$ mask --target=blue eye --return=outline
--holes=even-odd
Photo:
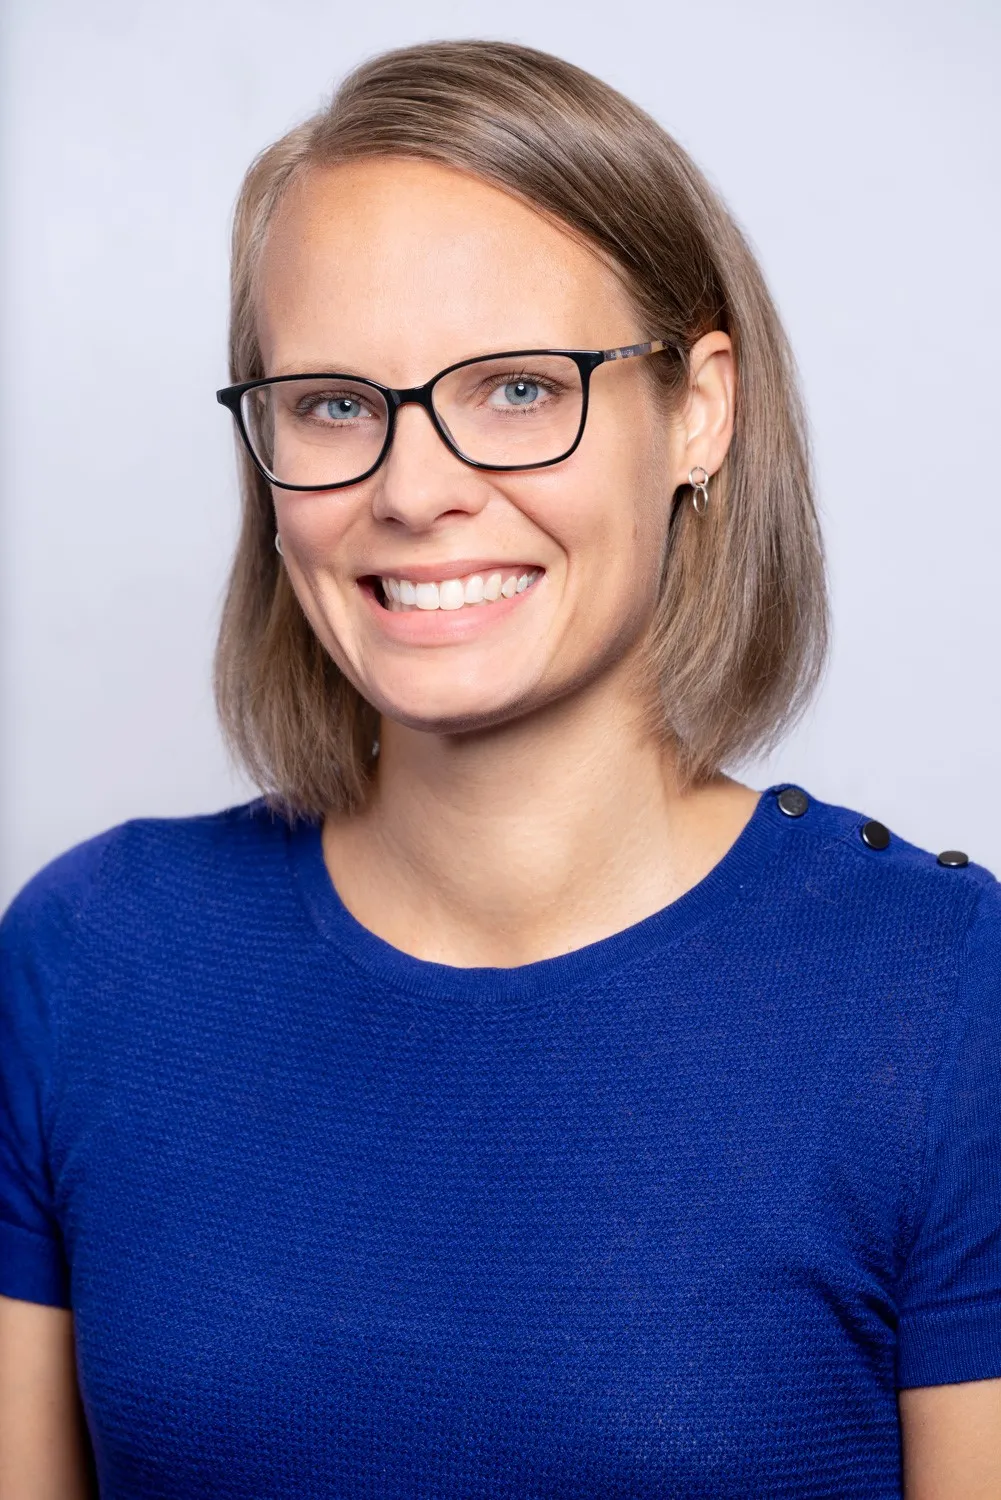
[[[361,403],[355,399],[346,397],[341,397],[326,401],[323,406],[324,414],[335,421],[356,419],[361,413]]]
[[[505,398],[511,405],[528,405],[538,399],[540,392],[540,387],[535,383],[524,379],[506,383],[503,389]]]

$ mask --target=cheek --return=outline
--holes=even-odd
[[[593,608],[596,593],[620,601],[625,593],[641,601],[658,587],[670,513],[671,492],[664,446],[648,433],[626,433],[614,429],[606,434],[596,431],[596,441],[581,449],[566,463],[541,476],[514,501],[555,541],[565,561],[566,580],[571,596],[586,585]]]
[[[351,490],[306,493],[280,490],[272,488],[277,528],[293,552],[299,569],[306,574],[315,569],[329,572],[333,563],[345,554],[345,541],[363,520],[366,507],[358,493]]]
[[[591,523],[587,549],[590,560],[590,594],[587,601],[591,650],[600,651],[599,635],[607,641],[610,650],[625,649],[644,636],[657,606],[670,511],[670,486],[658,443],[638,440],[630,447],[621,446],[610,463],[603,464],[598,482],[589,486],[588,516]],[[610,445],[604,452],[611,459],[614,453]]]
[[[337,665],[350,672],[351,606],[346,560],[352,555],[354,534],[364,528],[366,508],[358,496],[349,491],[301,493],[273,489],[277,528],[282,537],[285,567],[291,587],[312,630]]]

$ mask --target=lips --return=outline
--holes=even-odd
[[[372,625],[387,643],[408,647],[456,646],[490,634],[510,617],[529,609],[546,580],[546,569],[534,563],[478,560],[430,565],[403,564],[399,572],[389,571],[356,576],[356,585]]]

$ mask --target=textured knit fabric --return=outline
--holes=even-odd
[[[460,969],[413,959],[374,936],[345,910],[326,872],[317,825],[284,823],[257,801],[199,818],[131,820],[67,851],[23,886],[0,925],[0,1293],[74,1310],[80,1383],[104,1500],[432,1497],[749,1499],[901,1496],[898,1387],[1001,1377],[1001,898],[983,868],[950,869],[895,836],[882,852],[862,842],[860,815],[812,800],[802,817],[784,817],[772,788],[728,854],[692,892],[629,929],[565,956],[510,969]]]

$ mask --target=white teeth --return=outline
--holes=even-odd
[[[443,610],[454,610],[462,608],[465,601],[465,592],[462,582],[456,579],[450,579],[442,582],[437,589],[439,606]]]
[[[455,611],[465,606],[494,602],[501,598],[509,599],[517,593],[522,593],[536,581],[540,570],[536,569],[530,572],[506,577],[498,570],[486,576],[474,574],[464,582],[459,578],[446,579],[439,582],[427,582],[415,583],[409,580],[386,576],[381,578],[384,600],[388,609],[418,609],[429,612],[438,610]]]

